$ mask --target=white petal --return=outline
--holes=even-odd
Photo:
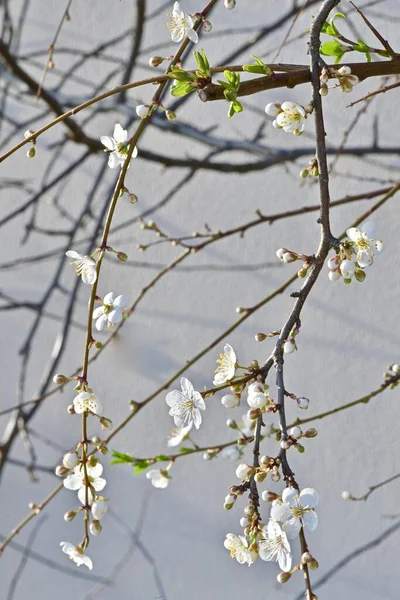
[[[83,256],[75,251],[71,250],[70,250],[66,252],[66,256],[70,257],[71,258],[78,259],[78,260],[83,258]]]
[[[90,265],[86,265],[82,272],[81,276],[82,282],[86,284],[92,285],[96,282],[97,275],[95,267]]]
[[[375,223],[371,221],[369,221],[364,223],[361,227],[361,231],[366,234],[367,238],[373,238],[375,234],[376,228]]]
[[[114,296],[113,292],[109,292],[104,296],[103,303],[106,305],[113,305],[114,300]]]
[[[282,530],[278,522],[277,522],[272,519],[270,519],[266,528],[268,537],[270,538],[274,538],[280,536],[282,532]]]
[[[113,310],[107,315],[109,323],[116,324],[122,321],[123,317],[121,310],[117,307]]]
[[[95,325],[97,330],[100,331],[102,331],[106,325],[108,320],[108,316],[104,314],[102,314],[97,320]]]
[[[94,319],[98,319],[102,314],[103,316],[104,311],[104,307],[102,306],[98,306],[100,307],[95,308],[93,312],[92,318]]]
[[[300,502],[303,507],[315,508],[318,504],[319,500],[319,495],[317,491],[315,489],[311,488],[305,488],[301,491],[300,496]]]
[[[193,422],[195,426],[196,429],[199,429],[200,426],[202,421],[202,417],[200,411],[196,409],[193,412]]]
[[[169,392],[166,397],[166,403],[173,409],[176,407],[181,405],[181,404],[186,402],[187,398],[178,390],[174,390],[170,392]],[[170,414],[174,414],[172,413],[170,411]]]
[[[100,462],[96,462],[98,463],[93,467],[90,467],[90,465],[87,469],[88,476],[94,478],[100,477],[103,471],[103,467],[101,463]]]
[[[182,377],[180,381],[183,393],[187,398],[191,398],[193,396],[194,390],[192,383],[186,378]]]
[[[198,35],[196,31],[190,28],[190,29],[187,30],[187,36],[194,44],[198,43]]]
[[[296,489],[292,487],[288,487],[283,490],[282,497],[282,501],[287,503],[291,506],[294,504],[295,500],[298,496],[300,492]]]
[[[310,511],[305,512],[302,518],[305,526],[311,531],[313,531],[317,528],[318,524],[318,517],[315,511],[314,510],[310,510]]]
[[[108,136],[101,136],[101,138],[100,139],[102,144],[108,149],[112,151],[114,151],[116,147],[116,144],[114,139]]]
[[[113,152],[109,154],[108,162],[108,166],[113,169],[117,167],[118,167],[121,162],[116,153],[117,152]]]
[[[122,143],[126,141],[128,137],[128,132],[122,128],[122,126],[118,123],[114,126],[114,131],[113,136],[116,142],[118,143]]]
[[[285,521],[291,518],[291,514],[289,506],[286,504],[281,504],[277,503],[271,507],[271,511],[270,515],[272,520],[277,521]]]
[[[291,552],[286,550],[287,549],[282,549],[279,554],[278,563],[282,571],[287,572],[291,570],[292,560]]]
[[[104,478],[98,477],[93,480],[92,484],[95,490],[96,491],[100,491],[104,488],[106,484],[106,480]]]
[[[359,229],[355,227],[353,227],[346,230],[346,233],[349,238],[350,239],[355,242],[357,242],[361,237],[361,233]]]
[[[171,39],[176,43],[177,43],[181,42],[184,36],[184,32],[182,28],[177,28],[171,31]]]
[[[231,345],[230,344],[226,344],[224,347],[224,352],[226,355],[229,361],[234,364],[236,363],[236,355]]]
[[[136,145],[132,153],[131,158],[136,158],[138,154],[138,151]]]
[[[82,476],[77,474],[78,473],[74,473],[66,477],[63,481],[64,488],[74,491],[79,490],[82,485]]]
[[[85,490],[86,490],[85,486],[82,486],[78,491],[78,498],[82,505],[86,504],[85,497]],[[94,500],[94,495],[90,488],[88,488],[88,503],[90,506],[93,502]]]
[[[118,295],[113,302],[113,306],[115,307],[124,308],[128,305],[128,301],[126,297],[122,295]]]
[[[184,13],[181,10],[179,4],[179,2],[175,2],[174,4],[173,11],[173,16],[177,18],[182,18],[184,17]]]
[[[301,528],[301,524],[300,520],[296,518],[292,518],[291,520],[284,522],[282,527],[288,538],[289,539],[296,539]]]

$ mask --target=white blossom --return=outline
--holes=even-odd
[[[225,459],[232,461],[235,461],[239,459],[241,455],[240,449],[236,446],[229,446],[231,447],[227,447],[222,450],[220,456]]]
[[[98,498],[96,499],[95,499],[91,506],[91,509],[92,515],[95,520],[99,520],[105,515],[108,510],[108,501],[102,498]]]
[[[169,434],[167,443],[168,447],[174,447],[179,445],[184,439],[190,431],[192,427],[193,423],[191,423],[186,427],[174,427]]]
[[[68,542],[63,541],[60,544],[62,551],[78,566],[83,565],[87,566],[91,571],[93,567],[92,560],[86,555],[84,553],[81,547],[74,545]]]
[[[257,552],[250,550],[249,545],[247,539],[243,536],[238,536],[232,533],[228,533],[224,542],[224,546],[230,551],[231,558],[236,558],[237,562],[241,564],[247,563],[249,567],[254,563],[257,558]]]
[[[96,414],[101,414],[102,410],[102,406],[98,398],[94,393],[85,391],[78,394],[75,398],[73,402],[74,409],[77,414],[82,414],[86,410]]]
[[[293,102],[286,101],[282,103],[281,110],[274,121],[273,126],[278,129],[282,129],[286,132],[292,133],[295,135],[299,135],[304,131],[305,125],[306,112],[302,106]]]
[[[123,129],[121,125],[117,123],[114,128],[113,137],[105,136],[101,136],[101,142],[110,152],[108,160],[108,166],[113,169],[120,165],[122,167],[125,161],[129,148],[129,144],[127,143],[128,137],[128,132]],[[138,153],[136,147],[135,147],[132,154],[132,158],[136,157]]]
[[[382,241],[378,240],[373,237],[375,228],[373,222],[367,222],[359,229],[355,227],[347,229],[346,233],[350,240],[352,241],[356,251],[357,261],[360,267],[364,268],[372,264],[374,255],[381,252],[383,248],[383,244]]]
[[[96,320],[96,328],[99,332],[104,328],[106,324],[110,327],[121,322],[123,318],[123,314],[122,310],[129,304],[125,296],[120,295],[114,298],[114,293],[110,292],[104,296],[102,305],[94,309],[92,318]]]
[[[341,88],[343,92],[348,93],[352,91],[353,87],[359,83],[359,79],[356,75],[352,74],[350,66],[342,66],[337,72],[338,81]]]
[[[82,505],[86,503],[85,497],[86,495],[86,487],[88,487],[88,498],[89,504],[92,504],[94,497],[93,489],[97,492],[102,490],[106,484],[106,480],[100,476],[104,470],[102,466],[99,462],[94,466],[92,467],[87,464],[86,469],[88,479],[87,486],[86,484],[84,466],[81,464],[74,468],[73,473],[68,476],[62,481],[65,488],[74,491],[78,491],[78,497]]]
[[[277,500],[272,503],[271,512],[271,518],[275,521],[282,522],[282,528],[290,539],[296,538],[302,526],[303,526],[311,531],[315,530],[318,524],[318,518],[314,508],[317,506],[319,499],[318,493],[312,488],[306,488],[299,492],[296,488],[287,487],[282,494],[282,501]]]
[[[172,42],[180,43],[186,36],[194,43],[198,43],[198,36],[196,32],[193,28],[194,24],[194,20],[190,15],[186,14],[180,9],[179,2],[175,2],[171,16],[171,21],[167,23],[168,29],[170,30]]]
[[[166,488],[168,486],[170,478],[168,476],[166,470],[152,469],[146,472],[146,477],[151,480],[152,485],[157,488],[162,489]]]
[[[237,363],[236,355],[233,349],[229,344],[225,344],[224,348],[224,352],[220,353],[220,358],[216,360],[219,365],[216,370],[215,375],[213,382],[214,385],[217,386],[221,385],[226,382],[232,380],[235,374]]]
[[[286,533],[282,530],[280,525],[276,521],[270,520],[267,526],[263,528],[263,536],[259,542],[259,555],[262,560],[267,561],[277,561],[281,570],[287,572],[291,570],[292,559],[291,550]]]
[[[236,394],[227,394],[223,396],[221,400],[221,404],[227,408],[236,408],[240,403],[240,396]]]
[[[73,259],[70,263],[71,266],[75,265],[75,269],[78,276],[81,276],[83,283],[91,285],[95,283],[97,277],[96,268],[96,264],[94,260],[87,256],[84,256],[72,250],[68,250],[65,255]]]
[[[166,395],[166,402],[170,408],[169,414],[174,417],[175,426],[184,427],[194,424],[198,430],[202,421],[201,411],[206,409],[205,403],[200,393],[194,390],[192,383],[187,378],[183,377],[180,380],[182,391],[174,390]]]

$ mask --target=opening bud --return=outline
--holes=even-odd
[[[291,573],[289,572],[280,572],[277,577],[277,581],[282,584],[287,582],[291,577]]]
[[[149,65],[154,68],[158,67],[160,65],[164,62],[165,58],[158,56],[154,56],[149,59]]]
[[[306,438],[312,438],[317,436],[318,435],[318,431],[314,428],[310,428],[310,429],[306,431],[304,435],[305,435]]]
[[[90,531],[93,536],[96,536],[100,534],[102,530],[102,527],[99,521],[98,520],[94,520],[90,523],[89,527]]]
[[[71,522],[75,517],[77,513],[75,512],[77,511],[67,511],[64,515],[64,520],[67,522]]]
[[[261,342],[264,341],[267,337],[267,335],[263,333],[258,333],[255,335],[255,339],[257,342]]]
[[[128,260],[128,257],[126,253],[124,252],[118,252],[117,255],[118,260],[119,260],[124,263]]]
[[[56,385],[60,385],[66,383],[70,379],[62,374],[57,374],[53,377],[53,381]]]

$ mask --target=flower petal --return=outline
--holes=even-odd
[[[102,331],[106,325],[108,321],[108,315],[102,314],[97,320],[95,326],[98,331]]]
[[[110,292],[106,294],[103,299],[103,303],[106,305],[108,305],[112,306],[114,302],[114,296],[113,292]]]
[[[181,386],[183,394],[188,398],[188,399],[193,397],[194,392],[194,388],[192,384],[187,378],[183,377],[182,377],[180,381]]]
[[[103,316],[104,311],[104,307],[102,306],[98,306],[100,307],[95,308],[93,312],[92,318],[94,319],[98,319],[102,314]]]
[[[65,478],[63,481],[64,488],[74,491],[79,490],[82,485],[82,476],[77,473],[73,473]]]
[[[113,310],[107,315],[109,323],[116,324],[121,322],[123,318],[122,311],[117,307]]]
[[[299,494],[298,490],[292,487],[288,487],[286,488],[285,488],[282,494],[282,501],[288,503],[292,507]]]
[[[375,223],[371,221],[366,221],[361,227],[361,231],[369,238],[373,238],[375,234],[376,230],[376,228]]]
[[[113,136],[115,141],[118,143],[122,143],[126,141],[128,137],[128,132],[122,128],[122,126],[118,123],[117,123],[114,128]]]
[[[113,306],[115,307],[124,308],[128,305],[128,300],[125,296],[121,295],[118,295],[113,302]]]
[[[75,251],[71,250],[70,250],[66,252],[66,256],[70,257],[71,258],[78,259],[78,260],[83,258],[83,256]]]
[[[193,43],[197,44],[199,39],[198,36],[197,32],[193,29],[189,28],[187,31],[187,36]]]
[[[101,138],[100,139],[102,144],[108,149],[112,151],[114,151],[116,147],[116,144],[114,139],[108,136],[101,136]]]
[[[109,156],[108,161],[108,166],[113,169],[119,166],[121,162],[116,152],[112,152]]]
[[[357,242],[362,236],[362,235],[359,229],[355,227],[352,227],[346,230],[347,237],[348,236],[352,241]]]
[[[318,517],[315,511],[314,510],[310,510],[310,511],[305,512],[302,518],[304,523],[305,527],[311,531],[313,531],[317,528],[318,524]]]
[[[283,504],[277,503],[271,507],[271,511],[270,515],[272,520],[277,521],[285,521],[291,518],[291,514],[290,509],[288,504]]]
[[[318,504],[319,500],[319,495],[317,491],[315,489],[311,488],[305,488],[301,491],[300,496],[300,502],[303,507],[315,508]]]

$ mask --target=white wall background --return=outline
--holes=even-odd
[[[168,490],[155,490],[144,477],[132,477],[130,468],[105,466],[106,490],[114,514],[104,518],[102,535],[90,543],[94,577],[111,576],[122,557],[124,562],[112,585],[101,586],[80,576],[90,572],[73,568],[59,549],[60,540],[80,541],[83,532],[79,517],[69,525],[62,520],[65,511],[74,508],[74,493],[61,492],[43,513],[47,517],[37,533],[32,550],[68,569],[67,574],[32,559],[28,560],[13,598],[131,600],[188,600],[293,599],[303,588],[300,574],[284,586],[276,584],[277,565],[259,562],[250,569],[231,560],[222,545],[226,532],[240,532],[241,502],[229,513],[221,508],[228,486],[235,482],[234,464],[219,459],[208,463],[196,455],[176,462]],[[129,399],[143,399],[234,321],[236,306],[252,306],[290,276],[295,268],[276,266],[250,271],[173,272],[160,281],[116,339],[90,368],[90,381],[116,425],[128,412]],[[331,284],[324,272],[303,311],[298,353],[288,357],[285,372],[287,389],[311,399],[311,415],[354,399],[380,386],[386,365],[399,360],[397,247],[399,237],[398,198],[394,197],[374,217],[387,249],[362,285]],[[306,454],[289,453],[299,484],[317,488],[321,497],[319,530],[309,536],[310,549],[321,565],[312,580],[317,581],[342,558],[381,535],[393,522],[384,515],[398,514],[398,481],[373,494],[366,503],[346,503],[340,499],[343,488],[361,496],[370,486],[398,472],[398,390],[385,392],[367,406],[357,407],[315,424],[320,436],[306,442]],[[311,156],[286,166],[244,175],[228,175],[201,171],[155,216],[159,226],[174,235],[184,235],[208,223],[213,230],[228,228],[251,219],[257,207],[267,214],[319,202],[317,185],[301,184],[298,175]],[[188,259],[186,266],[274,263],[276,249],[284,245],[310,254],[316,249],[319,233],[315,213],[254,229],[242,239],[232,237]],[[399,598],[397,568],[400,536],[398,531],[353,560],[316,592],[323,599],[392,600]],[[72,4],[72,21],[63,28],[59,46],[90,49],[132,25],[134,2],[89,0]],[[218,36],[219,29],[259,26],[273,21],[292,4],[288,1],[238,0],[236,11],[214,10],[214,33],[200,42],[215,63],[249,33]],[[166,451],[166,437],[172,423],[162,394],[113,440],[112,447],[141,457]],[[27,513],[29,501],[40,502],[58,482],[54,476],[40,473],[40,481],[32,485],[25,470],[9,465],[1,481],[0,533],[5,534]],[[128,185],[141,199],[135,207],[121,201],[115,223],[122,223],[157,203],[186,173],[176,168],[167,170],[139,158],[129,170]],[[287,292],[253,316],[227,339],[236,350],[240,362],[266,359],[273,347],[273,341],[256,344],[253,334],[280,328],[293,302]],[[20,363],[17,352],[33,317],[28,311],[6,312],[1,315],[2,408],[13,404]],[[248,110],[228,123],[225,103],[205,105],[192,98],[177,117],[196,126],[217,125],[216,135],[248,139],[256,130],[261,118]],[[66,450],[77,443],[80,419],[67,416],[66,407],[73,399],[72,386],[44,403],[31,426]],[[366,178],[364,182],[339,176],[332,181],[332,199],[380,186],[366,177],[397,178],[398,156],[380,157],[381,168],[365,160],[342,158],[336,170]],[[370,107],[350,141],[351,146],[371,143],[373,115],[378,115],[381,145],[398,145],[397,91],[382,96]],[[20,51],[48,47],[65,3],[34,0],[30,5]],[[57,257],[39,266],[1,272],[2,290],[30,301],[40,298]],[[105,261],[99,289],[101,295],[113,289],[132,299],[155,272]],[[22,149],[2,165],[2,177],[27,177],[32,187],[39,187],[51,151],[48,144],[55,134],[50,133],[38,142],[38,157],[28,162]],[[25,216],[2,234],[3,260],[59,248],[63,240],[33,234],[28,248],[20,245]],[[179,250],[160,245],[143,254],[136,252],[136,243],[150,239],[135,225],[111,238],[112,245],[126,251],[131,261],[168,262]],[[59,325],[46,320],[38,333],[29,370],[26,399],[35,395],[42,369],[49,357]],[[345,109],[349,97],[332,92],[325,101],[327,137],[332,145],[338,145],[357,108]],[[229,415],[216,397],[208,402],[203,425],[195,439],[201,445],[213,444],[233,439],[224,422]],[[147,132],[141,145],[166,154],[204,156],[205,148],[158,130]],[[88,161],[68,186],[69,209],[76,215],[90,189],[92,173],[107,161],[99,154]],[[379,2],[373,11],[375,22],[396,49],[399,45],[398,24],[400,17],[398,1]],[[0,597],[5,600],[22,556],[16,545],[10,546],[0,561]],[[218,349],[213,351],[186,373],[198,390],[211,383]],[[60,371],[70,373],[81,361],[85,332],[74,327]],[[333,231],[338,234],[371,205],[367,201],[332,210]],[[308,101],[309,89],[305,86],[294,90],[265,93],[246,102],[261,109],[274,99]],[[313,128],[308,122],[307,139],[288,137],[268,126],[264,142],[271,147],[289,148],[312,142]],[[143,48],[169,40],[162,13],[145,33]],[[110,134],[117,116],[106,112],[86,126],[90,136]],[[280,62],[307,62],[307,49],[305,37],[282,51]],[[55,465],[62,453],[35,439],[39,464]],[[67,226],[44,201],[40,209],[41,226],[60,228]],[[79,76],[96,83],[105,75],[92,61],[79,70]],[[6,214],[25,197],[16,189],[3,194],[2,211]],[[82,285],[74,320],[84,324],[89,289]],[[282,31],[252,49],[258,56],[266,56],[282,39]],[[99,208],[115,177],[110,170],[94,204]],[[129,93],[132,105],[151,99],[152,88]],[[378,81],[362,83],[351,96],[351,101],[378,87]],[[80,101],[87,88],[71,82],[66,92]],[[311,10],[296,23],[294,35],[308,29]],[[25,546],[36,523],[32,522],[14,541]],[[56,68],[68,68],[72,57],[55,52]],[[60,293],[51,303],[50,309],[61,315],[65,301]],[[130,45],[127,41],[108,51],[119,57],[127,55]],[[142,55],[135,79],[149,72],[144,68],[151,51]],[[26,452],[18,440],[11,457],[26,460]],[[274,441],[265,439],[262,452],[274,454]],[[200,8],[196,0],[181,3],[188,12]],[[62,283],[72,285],[73,273],[66,267]],[[27,70],[38,79],[41,68],[26,64]],[[247,155],[226,156],[226,161],[248,159]],[[82,151],[70,144],[66,157]],[[293,406],[288,408],[289,420],[299,415]],[[160,5],[156,0],[149,0],[149,13]],[[238,419],[245,411],[244,406],[232,412]],[[139,527],[139,543],[130,535]],[[22,3],[16,1],[11,8],[17,12]],[[282,485],[267,485],[269,489],[281,490]],[[116,76],[108,87],[119,84]],[[51,90],[52,74],[46,82]]]

